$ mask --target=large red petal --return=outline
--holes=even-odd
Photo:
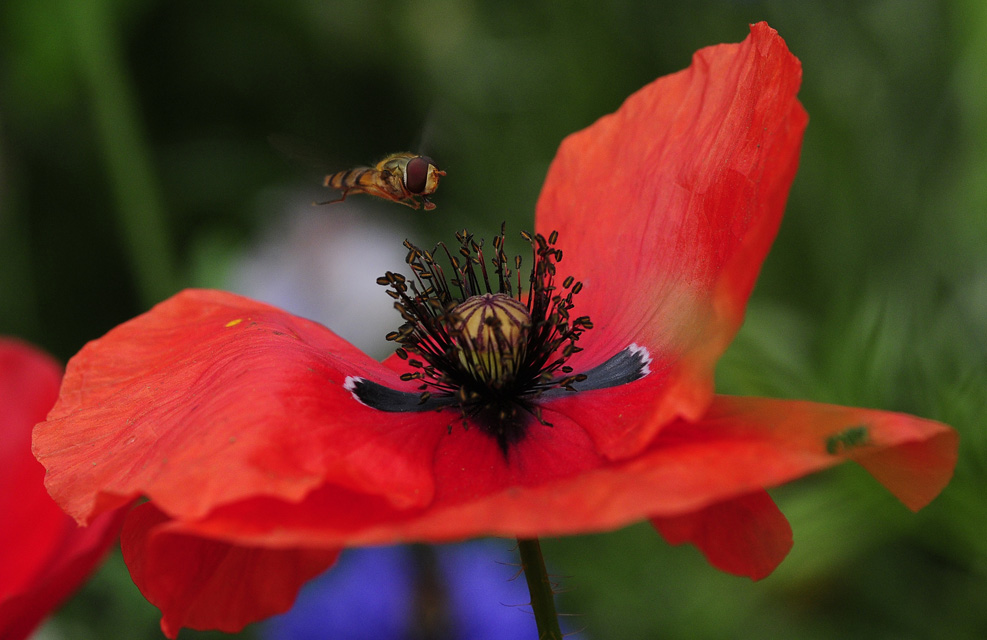
[[[217,505],[264,494],[295,502],[326,480],[384,494],[394,502],[416,504],[429,500],[432,490],[430,457],[441,430],[416,430],[424,414],[382,413],[359,404],[343,386],[346,375],[357,375],[396,386],[403,384],[392,373],[320,325],[239,296],[216,291],[184,291],[88,345],[69,362],[60,397],[48,420],[35,429],[35,453],[48,470],[47,487],[63,508],[81,521],[143,493],[171,516],[195,519]]]
[[[288,610],[302,585],[335,563],[339,550],[269,549],[241,547],[183,534],[182,524],[171,520],[148,502],[133,510],[127,519],[121,537],[125,560],[135,583],[147,599],[162,611],[161,627],[166,636],[174,639],[181,628],[216,629],[230,633],[239,631],[247,624]]]
[[[584,282],[574,313],[590,316],[596,326],[579,341],[586,350],[570,360],[577,370],[590,367],[633,343],[647,347],[655,358],[653,418],[616,438],[612,434],[599,439],[603,452],[615,457],[632,454],[647,444],[653,434],[674,416],[697,419],[712,398],[714,365],[740,326],[748,296],[778,228],[796,168],[807,115],[795,97],[801,81],[801,65],[774,30],[763,23],[752,26],[750,36],[740,44],[711,46],[696,53],[689,69],[661,78],[628,98],[618,111],[566,139],[552,164],[537,207],[536,228],[542,235],[558,229],[564,258],[558,270]]]
[[[697,511],[677,516],[652,519],[652,523],[670,544],[693,543],[704,554],[711,565],[723,571],[757,580],[767,577],[787,555],[793,544],[792,530],[787,520],[767,492],[761,491],[715,504]]]
[[[592,442],[580,427],[561,416],[552,416],[553,426],[532,424],[524,441],[512,447],[506,458],[494,439],[474,426],[464,431],[457,416],[453,417],[452,430],[441,429],[442,437],[434,457],[436,494],[434,504],[401,509],[384,498],[329,484],[312,491],[299,504],[268,497],[258,497],[218,508],[200,521],[188,524],[189,530],[214,538],[243,543],[281,547],[327,545],[332,547],[401,542],[416,540],[444,541],[484,534],[489,521],[479,524],[479,530],[468,522],[435,520],[425,537],[409,536],[406,527],[420,517],[429,518],[433,509],[443,510],[450,505],[480,503],[502,494],[514,495],[526,488],[556,486],[560,479],[570,479],[606,463],[596,452]],[[537,514],[531,513],[523,517],[536,518]]]
[[[718,396],[711,410],[690,436],[722,439],[727,442],[742,441],[759,442],[777,453],[760,461],[765,473],[782,476],[795,472],[788,480],[815,469],[829,466],[844,459],[855,460],[910,509],[918,511],[938,495],[951,479],[958,455],[958,433],[945,424],[905,414],[798,401],[742,397]],[[770,481],[763,486],[772,486],[779,483]]]
[[[55,401],[61,377],[61,367],[49,357],[24,344],[0,338],[0,510],[4,524],[0,531],[0,638],[16,640],[27,637],[40,621],[80,585],[103,558],[116,538],[122,513],[107,514],[87,527],[81,528],[55,504],[43,487],[44,469],[31,454],[31,430],[35,423],[43,419]]]
[[[918,508],[933,498],[948,482],[956,461],[957,435],[947,425],[902,414],[803,402],[717,396],[707,416],[696,424],[679,421],[665,429],[641,455],[594,468],[589,460],[583,472],[524,485],[504,481],[507,476],[491,455],[459,457],[447,464],[437,459],[435,502],[426,507],[402,510],[378,498],[328,486],[312,493],[299,506],[260,499],[222,508],[190,527],[207,535],[253,544],[342,546],[410,541],[438,541],[486,535],[527,536],[562,535],[611,529],[644,519],[687,516],[852,459],[873,471],[882,483],[911,508]],[[752,552],[747,533],[741,530],[733,541],[721,536],[712,541],[732,544],[740,550],[703,548],[724,563],[733,555]],[[775,543],[744,570],[753,575],[781,550]],[[756,513],[775,536],[780,528],[763,507]],[[566,417],[546,414],[555,429],[561,429]],[[570,455],[579,461],[574,427]]]

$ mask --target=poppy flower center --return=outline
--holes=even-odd
[[[569,313],[581,285],[570,277],[559,285],[555,282],[555,266],[563,253],[554,247],[558,235],[521,234],[532,245],[533,265],[523,289],[520,256],[509,259],[504,251],[504,228],[489,251],[466,230],[458,234],[459,250],[454,252],[441,243],[431,253],[405,241],[412,278],[389,272],[377,281],[385,286],[406,323],[386,337],[400,345],[396,353],[414,370],[402,375],[402,380],[419,382],[419,404],[438,407],[458,405],[465,425],[473,422],[496,437],[504,449],[521,438],[530,415],[545,424],[535,400],[548,389],[575,390],[574,384],[586,378],[563,363],[580,349],[575,345],[581,334],[593,326],[588,317],[571,318]]]
[[[454,308],[451,313],[456,319],[453,335],[457,343],[460,362],[465,368],[471,371],[476,379],[494,387],[503,387],[510,384],[523,360],[528,332],[532,323],[527,307],[519,301],[503,293],[486,293],[471,297]]]
[[[510,446],[519,442],[533,423],[551,425],[542,416],[542,403],[582,389],[599,389],[631,382],[648,374],[651,357],[647,349],[633,344],[588,371],[576,373],[565,361],[582,349],[576,345],[582,334],[593,327],[588,316],[573,317],[574,297],[583,286],[571,276],[556,282],[556,264],[562,259],[562,251],[554,247],[558,235],[520,234],[531,245],[533,264],[523,284],[521,275],[522,257],[508,258],[504,251],[504,227],[489,249],[465,230],[457,234],[459,248],[454,252],[441,242],[431,253],[405,240],[410,277],[389,272],[377,280],[392,298],[405,323],[386,337],[399,345],[395,354],[406,362],[410,370],[401,375],[402,381],[418,383],[417,393],[393,389],[361,377],[347,376],[344,385],[360,403],[381,411],[397,412],[458,409],[464,427],[476,426],[495,439],[506,457]]]

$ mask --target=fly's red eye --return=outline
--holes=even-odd
[[[429,166],[435,163],[429,157],[423,156],[419,156],[410,160],[406,167],[404,180],[405,182],[405,187],[410,193],[419,194],[423,193],[426,187]]]

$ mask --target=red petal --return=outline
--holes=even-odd
[[[715,504],[700,510],[678,516],[652,519],[652,523],[669,543],[677,545],[688,542],[697,546],[711,564],[722,571],[759,580],[769,575],[787,555],[793,544],[792,531],[788,522],[766,491],[758,491],[738,498]]]
[[[777,455],[763,459],[763,473],[786,477],[783,481],[813,470],[830,466],[845,459],[854,460],[866,469],[907,507],[915,511],[922,508],[938,495],[951,479],[957,459],[958,433],[946,425],[906,414],[797,401],[723,396],[719,396],[705,419],[696,428],[699,437],[721,438],[730,443],[740,440],[760,443],[775,450]]]
[[[182,524],[170,520],[150,503],[145,503],[132,511],[127,520],[121,537],[125,558],[134,581],[148,600],[162,611],[161,627],[166,636],[174,639],[181,628],[216,629],[230,633],[239,631],[247,624],[287,610],[293,603],[302,585],[331,566],[338,555],[338,550],[268,549],[238,547],[183,534]]]
[[[0,637],[9,640],[25,639],[46,615],[77,589],[102,559],[114,541],[120,525],[120,513],[108,514],[86,528],[81,528],[55,505],[43,487],[44,469],[31,454],[31,428],[44,417],[56,399],[62,369],[49,357],[21,343],[0,338],[0,471],[0,510],[4,524],[0,532]]]
[[[604,463],[581,428],[560,416],[553,426],[534,424],[523,442],[511,449],[507,461],[494,439],[474,427],[464,431],[456,417],[451,432],[437,425],[425,428],[441,429],[442,438],[434,457],[436,494],[432,504],[414,508],[399,508],[383,498],[328,484],[310,493],[298,504],[262,497],[218,508],[198,522],[188,524],[189,529],[209,537],[267,546],[346,546],[402,542],[412,539],[442,541],[486,534],[490,519],[475,524],[444,515],[432,521],[432,512],[488,500],[501,494],[516,495],[526,487],[556,486],[560,478],[573,478]],[[430,521],[426,533],[411,533],[420,517]],[[528,519],[553,518],[553,514],[530,512],[521,515]],[[509,518],[517,514],[503,514]]]
[[[488,453],[437,461],[435,502],[424,508],[401,510],[381,499],[331,487],[312,492],[300,506],[259,499],[220,509],[191,527],[204,534],[253,544],[346,546],[411,540],[440,541],[486,535],[525,536],[561,535],[613,529],[643,519],[685,516],[772,487],[851,459],[872,470],[889,490],[914,509],[929,501],[947,484],[956,461],[957,433],[940,423],[895,413],[802,402],[717,396],[707,417],[697,423],[678,422],[664,430],[646,451],[635,457],[597,468],[577,455],[577,426],[568,425],[565,416],[545,414],[555,427],[534,427],[551,433],[571,428],[573,467],[588,464],[581,473],[523,485],[503,480],[510,475]],[[722,549],[712,553],[720,560],[752,551],[748,540],[735,540],[739,550]],[[748,563],[749,573],[767,566],[763,555]],[[766,522],[771,531],[778,532],[778,523]]]
[[[586,350],[571,359],[576,370],[589,368],[634,342],[647,347],[655,358],[656,382],[652,419],[619,440],[600,440],[609,456],[629,455],[646,445],[652,435],[674,416],[698,419],[711,399],[713,367],[740,325],[749,293],[778,228],[795,171],[807,115],[795,97],[801,81],[801,65],[774,30],[763,23],[751,26],[751,35],[741,44],[714,46],[697,52],[689,69],[660,79],[628,98],[618,111],[564,140],[551,167],[537,207],[536,228],[542,235],[558,229],[564,256],[559,275],[571,274],[586,285],[576,299],[575,314],[590,316],[596,326],[579,341]]]
[[[69,362],[60,398],[48,419],[35,430],[35,452],[48,469],[47,487],[62,507],[81,521],[143,493],[170,515],[194,519],[218,505],[264,494],[295,502],[328,479],[367,492],[381,491],[398,504],[428,501],[432,491],[429,451],[443,432],[436,428],[433,440],[415,429],[423,414],[387,414],[361,406],[343,386],[346,375],[358,375],[394,386],[402,384],[387,370],[320,325],[245,298],[217,291],[184,291],[88,345]]]

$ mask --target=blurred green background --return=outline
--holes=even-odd
[[[23,336],[65,360],[85,343],[185,286],[227,286],[241,257],[281,223],[287,204],[327,199],[319,183],[323,172],[371,162],[394,150],[425,148],[448,173],[428,214],[385,203],[362,202],[372,220],[398,219],[416,240],[428,246],[465,226],[487,237],[506,219],[512,229],[529,228],[541,182],[560,139],[618,107],[626,96],[660,75],[680,70],[703,45],[743,40],[749,22],[768,20],[804,64],[802,100],[810,115],[801,164],[781,231],[750,304],[747,322],[717,371],[720,392],[800,398],[910,412],[950,423],[961,432],[961,459],[952,485],[928,509],[912,515],[857,467],[838,468],[773,492],[794,527],[795,549],[777,572],[758,584],[718,573],[691,547],[670,548],[645,524],[603,535],[544,541],[548,562],[562,578],[561,610],[578,615],[587,638],[902,638],[987,637],[987,439],[984,435],[987,368],[987,6],[982,0],[850,2],[525,2],[490,0],[373,1],[3,0],[0,11],[0,333]],[[69,638],[157,638],[157,611],[134,589],[118,556],[113,556],[87,588],[66,606],[49,632]],[[271,133],[299,141],[289,160],[267,142]],[[315,211],[331,232],[335,208]],[[227,637],[186,631],[183,638]]]

